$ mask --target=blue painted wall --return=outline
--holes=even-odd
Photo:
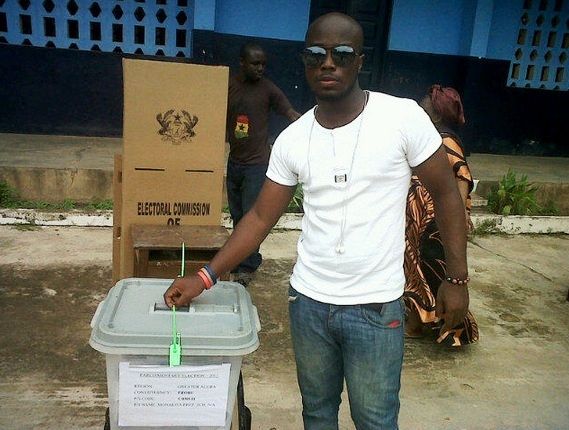
[[[487,53],[487,58],[492,59],[496,59],[511,60],[516,41],[517,31],[519,27],[519,12],[522,6],[523,0],[510,0],[506,1],[494,1],[493,16]]]
[[[458,0],[433,0],[429,1],[419,0],[394,0],[389,43],[389,49],[402,51],[457,55],[468,55],[470,40],[464,40],[464,34],[472,35],[472,20],[476,5],[476,1]]]
[[[419,0],[394,0],[389,45],[390,50],[423,53],[481,57],[482,58],[510,60],[513,54],[518,25],[518,13],[521,9],[522,0],[433,0],[429,1]]]
[[[411,52],[468,56],[492,59],[510,60],[514,51],[515,37],[519,24],[517,11],[521,10],[522,0],[394,0],[389,45],[388,49]],[[194,28],[200,30],[208,30],[223,34],[268,38],[296,41],[303,41],[308,24],[310,9],[310,0],[251,0],[239,2],[232,0],[195,0]]]
[[[194,14],[194,28],[198,30],[209,30],[213,31],[215,28],[215,16],[217,0],[195,0],[194,3],[195,7]]]
[[[517,48],[517,37],[523,0],[394,0],[390,43],[377,89],[391,94],[419,99],[430,84],[437,82],[457,88],[463,96],[468,120],[463,136],[468,148],[476,152],[569,156],[569,148],[567,144],[569,108],[566,91],[548,91],[506,86],[511,57]],[[57,48],[53,49],[21,45],[21,40],[12,41],[7,33],[12,32],[13,10],[21,9],[17,0],[0,1],[0,131],[17,133],[122,136],[122,57],[157,59],[153,49],[143,52],[151,56],[128,54],[131,35],[120,46],[124,53],[99,52],[77,49],[57,49],[70,47],[64,33],[52,38]],[[310,13],[310,0],[187,0],[188,9],[194,8],[186,23],[180,25],[174,17],[179,11],[168,11],[167,29],[176,30],[179,25],[195,29],[189,34],[194,51],[181,58],[161,58],[166,61],[229,65],[234,72],[238,66],[238,51],[241,44],[254,39],[264,46],[268,55],[268,75],[281,88],[300,112],[314,105],[314,99],[305,82],[302,65],[297,54],[301,48]],[[105,9],[94,21],[102,23],[102,29],[114,23],[134,24],[131,15],[119,18],[109,17],[109,9],[118,4],[132,12],[134,5],[146,5],[148,12],[142,24],[155,17],[156,1],[137,2],[130,0],[97,0]],[[560,24],[566,33],[569,0],[564,0]],[[532,0],[532,21],[526,26],[532,33],[535,26],[535,10],[541,2]],[[66,16],[65,2],[60,1],[51,16]],[[277,132],[282,126],[277,120],[271,122],[271,132]],[[42,0],[30,2],[30,10],[41,8]],[[559,38],[550,64],[560,55]],[[345,0],[326,0],[327,5],[340,5]],[[112,49],[114,45],[106,46],[101,41],[101,50]],[[75,0],[81,4],[92,4],[92,0]],[[178,2],[168,1],[169,6],[178,8]],[[33,28],[41,28],[41,23],[33,22]],[[554,0],[548,0],[549,9],[553,8]],[[177,48],[165,55],[177,55]],[[33,39],[42,46],[45,41]]]
[[[215,31],[219,33],[297,41],[304,40],[305,33],[308,26],[310,7],[310,0],[275,0],[271,1],[261,0],[236,1],[232,0],[216,0]]]

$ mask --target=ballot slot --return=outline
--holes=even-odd
[[[191,303],[190,305],[184,306],[176,306],[176,312],[181,314],[184,313],[194,313],[227,314],[238,314],[240,309],[237,303],[230,305],[204,304],[195,303]],[[156,302],[151,308],[151,313],[167,313],[173,310],[164,303]]]

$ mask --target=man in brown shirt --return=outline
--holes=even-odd
[[[235,227],[248,210],[252,207],[264,182],[269,160],[270,148],[268,141],[269,115],[271,110],[286,117],[292,122],[301,115],[293,109],[283,92],[272,82],[263,76],[266,64],[266,54],[259,45],[249,43],[242,46],[240,53],[240,71],[238,75],[230,78],[229,85],[227,123],[226,131],[230,149],[227,170],[227,190],[230,213]],[[233,271],[233,279],[244,284],[248,282],[250,275],[261,265],[262,257],[258,250],[241,262]]]

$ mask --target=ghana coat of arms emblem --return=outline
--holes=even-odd
[[[162,140],[177,145],[188,142],[196,135],[194,128],[198,122],[198,118],[196,115],[192,115],[184,110],[176,110],[172,109],[162,113],[158,113],[156,119],[160,126],[158,134],[162,136]]]

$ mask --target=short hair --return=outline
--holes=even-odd
[[[258,50],[264,52],[264,50],[258,43],[252,42],[248,42],[244,44],[243,44],[240,49],[240,58],[245,58],[251,51]]]
[[[355,42],[357,46],[355,46],[356,50],[361,53],[362,49],[363,49],[364,39],[363,29],[361,25],[357,20],[350,16],[346,14],[338,12],[330,12],[316,18],[309,26],[305,34],[305,42],[307,41],[311,33],[317,26],[330,19],[343,20],[344,22],[352,27],[352,31],[354,32]]]

